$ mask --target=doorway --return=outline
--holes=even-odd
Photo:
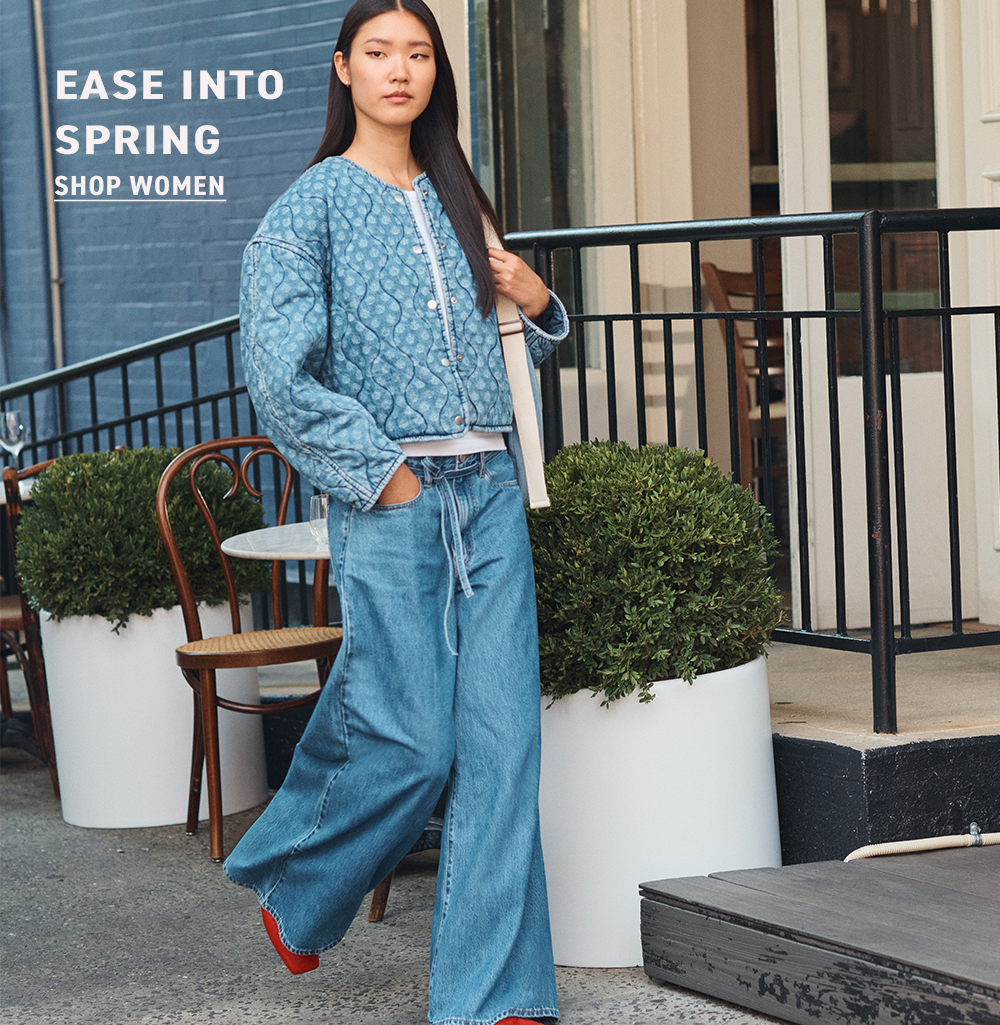
[[[937,208],[931,0],[825,0],[831,195],[831,210]],[[746,15],[752,211],[755,216],[773,215],[780,211],[773,0],[746,0]],[[926,308],[937,304],[939,294],[937,240],[933,235],[910,235],[885,238],[883,256],[883,282],[885,307],[898,310]],[[902,374],[941,371],[941,329],[934,320],[900,320],[899,363]],[[856,309],[859,291],[857,257],[851,240],[844,236],[835,241],[837,308]],[[860,329],[856,321],[845,320],[838,323],[837,356],[840,376],[858,376],[861,368]],[[774,245],[764,252],[769,269],[780,269],[780,249]]]

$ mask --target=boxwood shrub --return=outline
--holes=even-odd
[[[133,614],[150,616],[155,609],[173,607],[178,601],[167,556],[158,531],[155,512],[155,493],[164,468],[182,450],[145,448],[102,453],[86,453],[62,457],[38,477],[19,524],[17,557],[18,571],[31,604],[59,620],[71,616],[103,616],[119,630]],[[225,583],[211,539],[190,494],[185,472],[174,480],[169,496],[170,517],[198,599],[211,606],[226,601]],[[222,501],[231,484],[231,474],[215,463],[202,465],[197,479],[224,538],[265,526],[262,505],[241,490],[233,498]],[[268,587],[270,564],[234,558],[232,564],[239,593]]]
[[[627,443],[593,442],[564,447],[545,468],[552,507],[528,514],[535,567],[543,694],[554,699],[584,689],[603,693],[602,705],[638,690],[640,702],[651,701],[650,682],[677,677],[692,682],[697,674],[738,666],[760,656],[781,616],[781,597],[768,572],[767,559],[777,549],[766,515],[751,493],[725,476],[702,452],[659,446],[632,449]]]

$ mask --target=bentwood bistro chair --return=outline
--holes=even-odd
[[[3,662],[0,674],[0,705],[5,716],[12,717],[5,661],[9,652],[15,655],[24,674],[36,743],[39,754],[49,770],[55,796],[59,798],[60,793],[46,675],[42,648],[38,613],[28,602],[21,588],[18,595],[3,596],[0,602],[0,639],[3,649],[0,653]],[[9,466],[3,469],[3,479],[14,573],[16,577],[16,557],[17,533],[23,505],[22,486],[51,465],[56,460],[48,460],[20,470]]]
[[[256,499],[263,498],[263,489],[255,480],[273,480],[278,497],[276,525],[284,524],[294,481],[294,470],[266,436],[243,436],[203,442],[184,451],[171,462],[162,475],[156,495],[156,518],[179,595],[188,641],[176,649],[176,661],[194,693],[194,721],[187,831],[192,836],[197,830],[203,767],[207,778],[211,860],[223,861],[223,831],[218,709],[247,714],[281,713],[316,701],[319,692],[296,698],[256,706],[229,700],[216,693],[217,669],[255,667],[316,660],[320,687],[325,682],[342,640],[342,628],[327,625],[327,561],[316,561],[313,594],[314,626],[283,629],[279,588],[283,562],[274,561],[271,574],[271,608],[275,629],[241,631],[240,606],[229,558],[221,549],[222,539],[211,512],[198,487],[198,469],[209,461],[226,467],[233,477],[227,500],[243,489]],[[169,517],[167,494],[171,483],[178,477],[186,478],[188,490],[213,541],[220,572],[225,579],[233,630],[227,635],[204,637],[200,621],[198,605]]]
[[[756,334],[757,315],[756,309],[757,297],[756,276],[750,272],[726,271],[709,262],[702,262],[701,268],[714,309],[719,313],[748,313],[745,317],[732,319],[736,356],[735,360],[740,449],[740,482],[750,488],[762,472],[757,449],[764,441],[760,381],[761,377],[760,348]],[[784,389],[784,354],[781,319],[766,321],[767,376],[770,396]],[[787,409],[785,401],[768,401],[770,438],[784,438],[786,429]],[[779,310],[782,303],[780,272],[764,272],[765,310]],[[719,320],[719,326],[726,341],[726,320]],[[784,466],[772,465],[772,473],[784,473]]]

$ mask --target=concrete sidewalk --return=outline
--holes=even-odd
[[[297,978],[288,973],[267,941],[253,894],[229,884],[207,852],[207,823],[196,838],[186,837],[182,826],[120,830],[81,829],[64,824],[43,764],[18,749],[4,749],[0,758],[2,793],[2,1021],[13,1025],[135,1025],[141,1023],[321,1025],[419,1025],[426,1022],[429,938],[438,852],[425,852],[406,860],[396,876],[383,923],[368,924],[366,906],[340,946],[324,956],[319,970]],[[639,969],[557,969],[563,1025],[644,1025],[655,1021],[749,1025],[773,1020],[651,980]],[[251,823],[260,809],[226,818],[227,850]]]
[[[384,922],[370,925],[365,907],[340,947],[324,956],[319,971],[293,978],[284,968],[266,938],[253,895],[228,883],[208,857],[206,825],[195,839],[187,837],[180,825],[150,829],[92,830],[65,825],[43,764],[16,748],[0,753],[3,873],[0,906],[3,945],[1,1021],[15,1025],[135,1025],[161,1023],[315,1025],[421,1025],[426,1022],[428,951],[438,852],[426,852],[408,859],[397,873]],[[900,735],[891,738],[870,734],[870,664],[865,656],[776,644],[769,662],[775,733],[862,747],[997,733],[1000,728],[998,648],[939,653],[900,661]],[[563,1025],[644,1025],[661,1021],[747,1025],[774,1020],[652,981],[636,970],[557,969]],[[303,669],[291,667],[262,681],[268,692],[303,691]],[[226,818],[226,846],[229,851],[259,810]],[[11,680],[16,709],[26,707],[15,672]]]

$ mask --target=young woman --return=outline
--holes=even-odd
[[[458,145],[455,80],[434,18],[422,0],[359,0],[346,15],[334,57],[326,135],[311,167],[272,207],[246,250],[241,298],[242,349],[246,378],[262,426],[305,477],[331,496],[330,545],[343,616],[344,643],[281,789],[226,862],[229,878],[256,891],[271,940],[291,971],[307,971],[343,936],[366,894],[397,864],[420,835],[446,786],[447,797],[431,948],[430,1022],[487,1025],[553,1020],[558,1017],[537,812],[540,701],[534,583],[521,494],[504,441],[512,426],[511,400],[493,307],[498,292],[520,305],[531,357],[540,363],[568,333],[566,311],[522,259],[484,242],[483,219],[498,221]]]

